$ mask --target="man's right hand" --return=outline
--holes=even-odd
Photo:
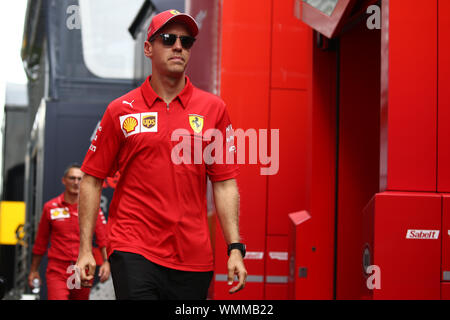
[[[33,283],[32,283],[35,278],[39,279],[40,283],[41,281],[41,279],[38,271],[31,271],[28,277],[28,283],[30,287],[30,288],[34,288]]]
[[[92,252],[84,253],[80,253],[76,264],[80,271],[81,285],[84,287],[91,287],[92,285],[92,281],[94,277],[96,266],[96,262]]]

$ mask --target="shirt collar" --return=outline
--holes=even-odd
[[[76,202],[75,204],[71,204],[65,201],[65,193],[63,192],[59,197],[58,202],[62,205],[70,207],[77,206]]]
[[[157,99],[163,101],[163,99],[158,96],[150,84],[151,74],[141,86],[141,91],[145,101],[149,108],[151,108]],[[181,92],[177,96],[174,100],[178,98],[183,108],[185,109],[192,95],[193,86],[188,76],[185,76],[186,82],[185,86]]]

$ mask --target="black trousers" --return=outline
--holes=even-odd
[[[116,299],[121,300],[205,300],[207,297],[208,289],[213,275],[213,271],[207,272],[192,272],[176,270],[161,266],[150,261],[138,254],[118,251],[114,251],[109,258]]]

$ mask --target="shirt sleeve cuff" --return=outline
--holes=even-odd
[[[236,169],[230,172],[217,174],[212,175],[210,174],[208,175],[211,181],[212,182],[216,182],[228,180],[237,177],[239,173],[239,169]]]
[[[83,172],[86,174],[93,176],[100,179],[105,179],[108,175],[108,174],[103,172],[99,170],[93,169],[84,165],[82,165],[81,170]]]

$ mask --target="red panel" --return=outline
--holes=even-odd
[[[271,0],[255,1],[243,1],[231,0],[222,2],[221,51],[221,96],[227,104],[234,129],[240,128],[245,130],[252,128],[256,130],[268,128],[269,89],[270,83],[270,42],[271,16]],[[259,165],[240,165],[241,171],[238,180],[241,200],[240,209],[240,230],[243,240],[247,245],[248,251],[265,252],[266,206],[267,176],[261,176]],[[263,280],[259,282],[249,282],[245,289],[235,295],[229,296],[226,282],[216,281],[214,288],[214,299],[263,299]],[[227,262],[226,248],[221,231],[216,231],[215,275],[227,274],[226,262]],[[262,279],[264,275],[264,260],[245,260],[247,270],[252,279]],[[248,14],[253,11],[256,5],[258,9],[258,14]],[[258,48],[257,54],[247,48]]]
[[[267,236],[267,251],[265,255],[266,265],[265,281],[266,287],[265,295],[266,299],[284,299],[287,295],[287,287],[289,270],[288,263],[288,236]],[[282,293],[280,297],[276,297],[276,293],[267,291],[267,287],[275,287],[279,288],[283,287],[286,291]]]
[[[414,193],[387,192],[376,195],[375,202],[373,264],[379,266],[381,273],[381,289],[373,289],[373,299],[440,299],[440,278],[441,244],[440,236],[436,239],[430,238],[430,234],[436,236],[441,229],[441,195],[422,193]],[[431,230],[422,234],[422,238],[407,238],[407,234],[412,235],[411,230]],[[416,231],[415,235],[420,235],[420,231]]]
[[[265,255],[266,263],[266,283],[271,281],[267,281],[267,277],[274,276],[284,277],[288,275],[288,236],[267,236],[267,250]],[[282,279],[279,280],[282,281]]]
[[[287,284],[266,284],[265,287],[265,293],[266,291],[265,298],[267,300],[287,300],[288,298],[288,288]]]
[[[269,300],[273,299],[278,300],[283,300],[287,299],[288,289],[288,276],[289,272],[288,261],[288,236],[267,236],[267,251],[265,255],[266,265],[265,288],[265,299]]]
[[[337,258],[337,299],[356,299],[359,295],[359,275],[361,268],[361,260],[359,248],[360,241],[360,232],[362,224],[362,210],[375,193],[379,192],[379,154],[380,58],[380,30],[369,30],[364,21],[341,35],[340,46],[341,56],[339,120],[340,118],[339,137],[338,221]]]
[[[330,266],[326,265],[333,256],[323,255],[327,251],[325,247],[321,246],[317,232],[314,228],[314,215],[310,218],[297,226],[296,234],[295,267],[294,274],[289,274],[295,277],[296,286],[295,295],[295,299],[303,300],[328,299],[332,299],[332,292],[328,291],[333,283],[329,279],[328,271]],[[302,277],[300,269],[307,273]]]
[[[450,283],[441,283],[441,300],[450,300]]]
[[[249,204],[243,200],[247,193],[243,191],[244,188],[240,187],[241,195],[241,231],[243,242],[247,243],[247,249],[251,254],[245,260],[245,265],[249,276],[261,278],[255,283],[249,282],[244,290],[234,295],[228,295],[228,291],[226,282],[216,282],[214,289],[214,299],[263,299],[263,293],[264,262],[263,257],[257,258],[251,255],[254,252],[263,254],[265,246],[265,236],[264,226],[259,223],[255,223],[248,221],[254,216],[254,212],[247,210],[247,216],[243,216],[244,212],[242,208],[248,208]],[[227,263],[228,257],[226,253],[226,246],[222,232],[219,228],[216,232],[215,265],[215,276],[219,274],[223,275],[227,275]],[[251,226],[255,226],[255,231],[251,231]],[[216,225],[220,225],[218,221]]]
[[[290,90],[272,90],[271,99],[271,129],[279,129],[280,134],[279,153],[279,170],[277,174],[269,176],[268,225],[267,229],[269,235],[287,235],[288,231],[288,214],[296,211],[303,210],[308,208],[307,187],[308,166],[310,154],[308,151],[308,145],[310,137],[310,120],[308,104],[308,96],[306,91]]]
[[[443,195],[443,199],[442,222],[442,228],[441,232],[442,236],[442,259],[441,276],[441,280],[450,281],[450,195]]]
[[[311,55],[312,51],[311,44],[312,32],[311,28],[303,23],[299,18],[295,16],[295,7],[292,1],[273,1],[273,16],[272,39],[272,87],[281,88],[287,88],[308,89],[310,83],[311,71]]]
[[[423,0],[406,0],[402,1],[389,1],[389,84],[387,122],[387,162],[387,190],[415,191],[436,191],[436,173],[437,97],[437,1],[428,1],[425,6]]]
[[[218,300],[264,300],[263,290],[264,292],[264,282],[253,283],[255,282],[247,282],[245,288],[237,293],[231,294],[227,293],[232,286],[228,286],[227,281],[219,281],[215,280],[214,287],[214,295],[213,299]],[[236,283],[232,284],[235,285]]]
[[[289,246],[288,250],[289,254],[289,264],[288,295],[289,299],[305,300],[322,299],[332,299],[332,284],[333,286],[332,276],[328,273],[333,270],[333,256],[329,254],[326,247],[322,246],[323,241],[314,228],[314,217],[306,211],[303,211],[290,214],[289,242]]]
[[[450,39],[450,17],[448,13],[450,10],[450,1],[446,0],[439,0],[438,3],[439,14],[438,23],[439,48],[438,57],[438,140],[438,192],[450,192],[450,109],[450,44],[448,40]]]
[[[312,238],[310,237],[312,229],[311,216],[306,210],[289,214],[290,218],[290,225],[288,237],[289,246],[288,250],[289,268],[289,274],[288,295],[290,299],[301,300],[310,299],[314,299],[314,280],[310,273],[319,271],[313,267],[313,257],[311,253],[311,248]],[[299,274],[300,268],[306,270],[306,274]]]

